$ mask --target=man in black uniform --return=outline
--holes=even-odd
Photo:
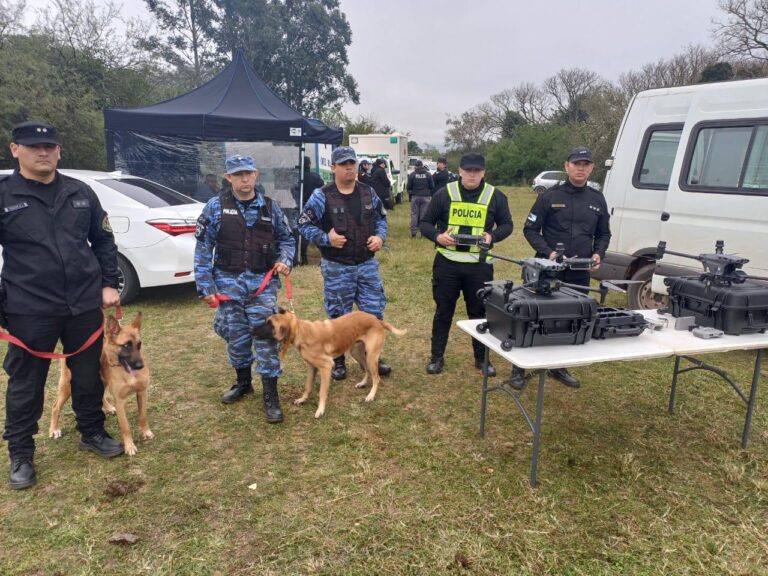
[[[415,239],[419,223],[424,214],[432,196],[435,191],[434,183],[431,175],[428,170],[424,167],[422,161],[418,160],[415,165],[415,170],[408,176],[407,189],[411,203],[411,218],[410,229],[411,237]]]
[[[77,350],[104,323],[101,309],[119,304],[117,250],[107,216],[93,190],[84,183],[60,174],[56,169],[60,156],[59,138],[54,127],[43,123],[27,122],[14,127],[10,151],[20,166],[11,176],[0,176],[0,243],[3,248],[2,286],[4,315],[10,332],[33,350],[51,352],[61,338],[64,354]],[[11,464],[9,482],[12,489],[24,489],[37,483],[33,460],[35,446],[33,435],[38,432],[38,421],[43,412],[44,390],[50,360],[38,358],[10,344],[3,364],[8,376],[4,438],[8,443]],[[102,400],[104,389],[98,369],[102,343],[100,338],[86,350],[68,359],[67,364],[72,373],[72,403],[81,437],[79,447],[106,458],[122,454],[124,447],[105,432]]]
[[[457,233],[484,236],[486,242],[491,245],[507,238],[512,232],[513,226],[506,196],[484,181],[485,159],[481,154],[469,153],[461,157],[459,181],[450,183],[435,193],[420,224],[421,234],[436,243],[436,253],[433,265],[432,288],[436,307],[432,330],[431,358],[427,366],[427,374],[439,374],[444,369],[444,354],[458,296],[463,292],[468,318],[485,318],[485,306],[476,293],[488,281],[493,280],[493,266],[491,262],[479,263],[479,248],[475,246],[459,246],[451,235]],[[473,338],[472,342],[476,368],[482,369],[485,347]],[[488,375],[493,377],[496,373],[495,368],[489,362]]]
[[[435,190],[439,190],[444,187],[450,182],[454,181],[456,179],[454,174],[447,169],[447,160],[444,156],[437,159],[437,169],[433,175]]]
[[[592,257],[596,264],[590,271],[567,269],[559,274],[561,281],[589,287],[591,271],[597,270],[610,242],[609,214],[603,194],[586,184],[594,168],[592,151],[583,146],[572,149],[564,166],[568,177],[564,183],[554,186],[538,196],[525,222],[524,231],[525,238],[536,251],[536,257],[554,259],[557,255],[554,249],[559,242],[563,244],[565,257]],[[554,369],[549,371],[549,375],[569,387],[578,388],[580,382],[565,369]],[[518,389],[524,385],[523,369],[515,368],[509,385]]]

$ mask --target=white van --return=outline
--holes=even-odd
[[[620,278],[642,280],[643,284],[630,285],[628,306],[635,309],[658,307],[665,299],[664,276],[679,276],[702,271],[693,260],[667,255],[656,265],[655,254],[659,240],[665,240],[669,250],[694,254],[714,252],[716,240],[725,240],[725,253],[737,253],[751,260],[743,269],[753,275],[768,276],[768,78],[649,90],[637,94],[628,107],[610,158],[605,163],[609,167],[603,191],[611,213],[612,239],[604,262],[596,276],[601,279]]]

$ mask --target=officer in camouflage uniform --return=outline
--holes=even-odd
[[[221,397],[224,403],[233,403],[253,392],[251,369],[255,353],[257,364],[256,370],[261,376],[267,422],[275,423],[283,420],[277,388],[277,379],[281,372],[277,343],[273,340],[253,339],[251,329],[264,323],[267,317],[274,313],[280,281],[276,273],[260,295],[252,297],[270,270],[285,275],[290,274],[295,252],[295,244],[291,229],[279,206],[256,188],[258,173],[252,157],[235,155],[226,160],[226,178],[232,188],[209,200],[198,220],[196,233],[195,272],[198,292],[209,305],[219,304],[214,321],[214,331],[226,341],[229,361],[237,373],[236,383]]]
[[[302,236],[319,247],[322,255],[321,270],[324,281],[324,307],[329,318],[333,319],[351,312],[354,304],[361,310],[382,319],[386,300],[378,262],[374,256],[382,248],[387,232],[386,211],[380,199],[370,186],[357,181],[357,161],[355,151],[349,147],[338,147],[332,153],[333,182],[313,192],[298,221],[299,230]],[[346,358],[342,355],[334,359],[333,378],[338,381],[346,378]],[[391,367],[379,360],[379,375],[389,375]]]

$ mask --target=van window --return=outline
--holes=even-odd
[[[752,127],[723,127],[719,128],[710,128],[699,130],[688,174],[687,184],[696,186],[736,188],[739,184],[739,179],[744,165],[744,161],[753,129]]]
[[[682,171],[681,188],[693,192],[703,192],[768,195],[768,124],[764,118],[752,120],[738,120],[702,123],[693,130],[685,165]]]
[[[682,128],[671,130],[655,130],[650,133],[638,176],[638,181],[645,186],[665,189],[669,186],[674,162],[677,152],[682,131]]]
[[[747,163],[743,185],[744,188],[760,189],[768,189],[768,126],[757,126],[750,156]]]

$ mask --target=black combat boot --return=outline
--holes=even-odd
[[[36,483],[36,474],[32,459],[31,457],[12,457],[11,461],[9,477],[9,484],[11,489],[16,490],[26,489],[32,486]]]
[[[385,376],[389,376],[391,374],[392,370],[390,366],[383,361],[384,360],[379,359],[378,363],[378,367],[379,375],[383,377]]]
[[[237,381],[227,392],[222,395],[221,401],[226,404],[231,404],[236,402],[246,395],[254,392],[252,384],[251,367],[250,367],[236,369],[237,375]]]
[[[525,387],[526,381],[525,370],[521,368],[515,366],[513,367],[511,377],[503,383],[509,386],[515,390],[521,390]]]
[[[430,358],[430,359],[428,364],[426,368],[427,373],[432,375],[439,374],[443,371],[444,367],[444,358],[441,356],[434,356]]]
[[[262,376],[263,394],[264,404],[267,423],[279,423],[283,421],[283,413],[280,407],[277,386],[277,377],[272,377]]]
[[[551,369],[547,371],[548,375],[553,378],[557,380],[563,384],[568,387],[575,388],[580,388],[580,381],[570,374],[567,369],[563,368],[558,369]]]
[[[331,373],[333,380],[342,380],[346,379],[347,375],[347,370],[345,362],[345,357],[346,356],[342,355],[334,358],[334,365]]]

